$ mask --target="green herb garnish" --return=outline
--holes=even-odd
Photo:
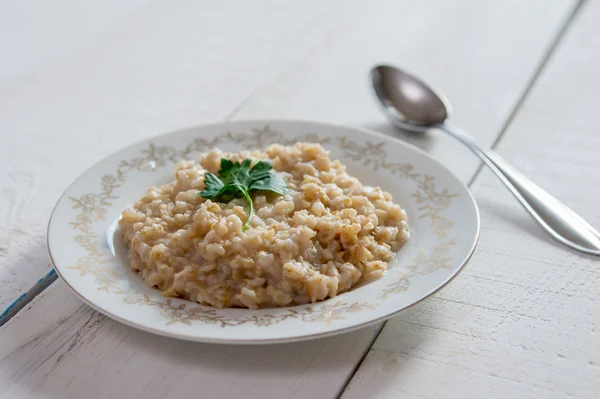
[[[286,193],[287,183],[283,177],[275,173],[271,173],[272,166],[269,162],[261,161],[257,163],[251,168],[250,167],[252,161],[248,159],[243,160],[242,164],[225,159],[221,159],[220,169],[217,176],[209,172],[205,173],[205,189],[198,194],[204,198],[213,199],[225,195],[229,195],[237,198],[241,197],[245,198],[249,208],[248,217],[243,226],[241,231],[246,231],[249,226],[254,213],[254,207],[249,193],[255,191],[270,191],[282,195]]]

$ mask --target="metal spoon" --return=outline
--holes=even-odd
[[[493,151],[481,149],[466,132],[447,122],[451,108],[445,97],[437,93],[417,78],[395,67],[381,65],[372,69],[371,78],[375,93],[385,112],[393,124],[406,130],[422,133],[430,129],[439,129],[454,137],[464,144],[482,160],[500,179],[546,232],[558,241],[576,250],[589,254],[600,256],[600,234],[589,224],[574,212],[548,193],[532,182]]]

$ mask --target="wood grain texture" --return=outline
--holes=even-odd
[[[309,391],[317,398],[332,398],[337,395],[340,383],[347,378],[347,359],[360,357],[373,336],[360,331],[333,338],[296,344],[286,344],[266,347],[217,345],[189,343],[140,332],[109,319],[88,307],[66,289],[62,282],[58,282],[35,300],[30,312],[36,321],[29,325],[30,332],[19,333],[24,325],[10,321],[3,329],[3,342],[0,346],[0,380],[12,382],[3,387],[0,397],[30,398],[47,397],[79,398],[84,392],[87,398],[123,397],[156,398],[181,398],[199,394],[204,398],[224,398],[235,397],[245,393],[249,397],[277,397],[304,398]],[[48,317],[46,307],[37,305],[51,302],[67,311],[70,316],[60,318]],[[327,347],[327,356],[318,356]],[[39,360],[31,363],[30,355]],[[23,342],[18,336],[25,335]],[[43,333],[36,326],[43,327]],[[100,352],[93,348],[103,348]]]
[[[19,101],[0,110],[0,122],[8,120],[19,133],[10,144],[32,149],[36,156],[44,155],[45,163],[26,168],[43,189],[51,189],[50,177],[55,175],[56,196],[93,156],[98,158],[140,138],[189,125],[226,118],[275,117],[311,118],[371,127],[404,137],[445,161],[466,182],[473,175],[478,163],[463,150],[439,136],[416,139],[386,128],[369,92],[365,75],[372,64],[383,61],[404,65],[443,87],[460,111],[456,119],[486,144],[495,139],[543,55],[574,3],[562,1],[535,1],[525,11],[516,0],[485,5],[477,1],[459,1],[451,7],[441,0],[424,2],[366,1],[328,7],[311,16],[305,8],[289,11],[300,16],[280,17],[275,26],[264,27],[255,20],[250,28],[235,27],[238,32],[253,28],[260,40],[278,42],[257,56],[251,39],[237,47],[233,35],[210,42],[194,32],[193,4],[174,10],[152,5],[61,62],[61,68],[41,73],[28,85],[11,87]],[[157,337],[118,324],[87,308],[58,281],[0,330],[0,397],[38,398],[47,397],[106,397],[110,396],[180,398],[201,392],[203,397],[262,397],[333,398],[341,391],[374,338],[377,327],[337,337],[305,343],[254,348],[201,345]],[[60,143],[41,135],[49,123],[52,129],[65,128],[61,141],[74,147],[73,157],[60,159]],[[22,119],[33,102],[41,120]],[[432,57],[433,50],[439,50],[445,57]],[[220,21],[206,21],[215,30]],[[231,45],[238,53],[231,53],[223,43]],[[460,328],[477,329],[477,322]],[[203,51],[189,55],[198,45]],[[210,53],[211,62],[200,59]],[[296,23],[296,36],[289,32]],[[172,27],[168,21],[183,21]]]
[[[453,283],[434,298],[388,322],[344,394],[343,399],[366,398],[437,398],[442,397],[481,398],[597,398],[600,387],[600,315],[597,310],[600,299],[600,262],[597,258],[576,253],[558,245],[540,230],[490,172],[484,170],[474,183],[473,191],[481,210],[482,230],[479,248],[467,268]],[[600,42],[597,22],[600,18],[600,1],[585,4],[551,61],[498,146],[500,154],[587,219],[593,226],[600,227],[600,213],[597,200],[600,190],[597,171],[600,167],[600,140],[596,131],[597,107],[600,102],[600,81],[597,76],[600,65]]]

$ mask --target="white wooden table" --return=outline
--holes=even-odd
[[[0,398],[9,398],[463,398],[600,398],[600,260],[559,247],[537,228],[495,178],[461,146],[441,135],[415,137],[391,128],[375,106],[366,75],[373,64],[387,62],[409,69],[444,91],[453,102],[456,121],[598,227],[600,223],[600,134],[597,121],[600,111],[600,0],[579,3],[575,0],[487,1],[400,0],[312,1],[181,1],[3,0],[0,7],[0,311],[27,292],[50,267],[45,248],[45,226],[52,207],[65,187],[89,165],[123,146],[157,134],[199,124],[224,120],[271,117],[320,120],[370,128],[398,137],[431,152],[471,187],[482,212],[481,244],[465,271],[440,293],[381,325],[331,338],[302,343],[259,347],[220,346],[181,342],[144,333],[115,322],[83,305],[60,280],[29,292],[22,304],[34,299],[0,328]]]

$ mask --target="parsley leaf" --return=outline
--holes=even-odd
[[[254,208],[250,193],[254,191],[270,191],[282,195],[286,193],[287,185],[285,180],[282,176],[275,173],[271,173],[272,165],[268,162],[264,161],[260,161],[250,168],[252,160],[246,159],[240,163],[225,159],[221,159],[220,169],[217,176],[209,172],[205,173],[205,189],[199,195],[207,199],[213,199],[225,195],[230,195],[234,197],[243,197],[248,204],[249,210],[248,217],[243,226],[242,230],[246,231],[249,226],[254,213]]]

